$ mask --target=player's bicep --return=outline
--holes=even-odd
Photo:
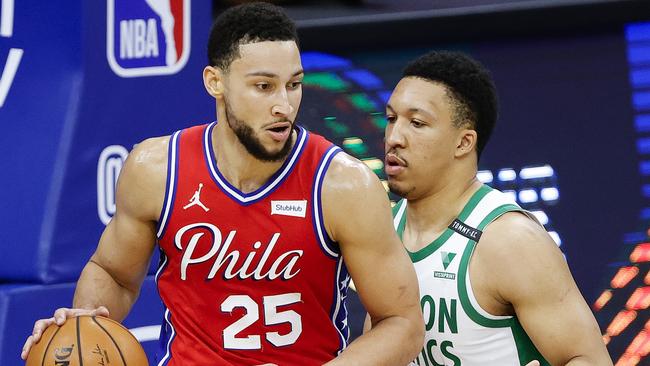
[[[340,165],[327,173],[323,191],[323,209],[328,231],[334,240],[339,243],[345,263],[353,279],[360,298],[374,322],[384,318],[412,312],[412,307],[419,307],[417,282],[412,265],[392,226],[389,202],[385,190],[375,175],[365,167],[352,166],[343,172],[336,169],[347,168]]]
[[[150,223],[144,223],[132,218],[115,216],[103,232],[98,247],[91,258],[92,262],[107,272],[116,282],[125,287],[136,290],[146,273],[154,246],[155,240],[154,225]]]
[[[516,248],[510,251],[509,259],[503,260],[506,256],[498,255],[501,260],[498,270],[493,272],[497,275],[498,290],[501,297],[512,305],[522,326],[541,353],[553,364],[564,364],[573,358],[600,352],[603,348],[598,327],[590,310],[572,278],[565,260],[561,253],[554,243],[542,229],[531,224],[519,231],[518,237],[513,238]],[[520,255],[513,256],[514,250]]]
[[[100,239],[98,247],[91,260],[106,271],[121,285],[132,288],[137,288],[145,275],[156,240],[156,222],[163,199],[166,174],[166,165],[163,164],[165,140],[155,139],[143,143],[130,154],[120,174],[116,191],[116,213],[105,229]]]

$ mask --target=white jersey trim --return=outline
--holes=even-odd
[[[404,199],[400,201],[400,207],[399,207],[397,212],[394,217],[393,220],[394,229],[397,231],[399,227],[399,225],[405,212],[407,205],[407,201],[408,200]]]
[[[257,200],[263,197],[278,186],[292,169],[296,161],[301,154],[304,145],[308,135],[307,131],[298,125],[298,138],[294,145],[296,145],[290,154],[289,160],[284,166],[281,171],[272,182],[266,184],[266,186],[261,190],[252,195],[244,194],[232,188],[230,184],[221,177],[216,166],[216,162],[211,150],[211,132],[218,122],[213,122],[205,129],[204,136],[204,151],[210,174],[217,183],[219,187],[223,190],[230,196],[240,202],[246,204]]]
[[[165,230],[170,213],[172,209],[174,199],[176,183],[177,161],[178,138],[180,134],[179,130],[171,136],[169,144],[167,178],[166,195],[164,199],[162,212],[161,212],[157,234],[158,239],[161,238]]]

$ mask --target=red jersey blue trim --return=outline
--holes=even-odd
[[[334,156],[342,150],[323,138],[296,126],[296,140],[284,164],[261,188],[249,193],[242,192],[226,181],[219,171],[212,153],[213,123],[176,132],[170,137],[167,186],[157,231],[162,259],[155,279],[165,308],[160,340],[159,366],[198,365],[250,365],[279,362],[283,365],[320,365],[336,357],[347,345],[349,333],[345,300],[350,279],[338,246],[326,233],[322,211],[321,192],[324,179]]]
[[[206,129],[204,135],[204,149],[208,168],[216,184],[220,186],[228,196],[242,204],[247,205],[257,201],[265,197],[281,184],[284,179],[290,174],[306,143],[308,135],[303,127],[297,126],[298,133],[295,144],[280,169],[273,175],[269,178],[268,182],[253,192],[248,193],[244,193],[229,183],[223,176],[219,170],[213,154],[214,150],[211,137],[214,128],[218,122],[213,122]]]

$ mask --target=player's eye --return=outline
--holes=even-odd
[[[261,83],[256,83],[255,85],[258,89],[266,91],[271,89],[271,84],[263,82],[259,82]]]
[[[415,120],[411,120],[411,123],[414,127],[419,128],[424,126],[425,124],[421,121],[417,120],[413,119]]]
[[[397,119],[396,116],[391,115],[387,115],[386,118],[387,122],[390,123],[394,123],[396,120]]]
[[[302,82],[300,81],[296,81],[294,82],[290,82],[289,84],[289,88],[292,89],[298,89],[302,84]]]

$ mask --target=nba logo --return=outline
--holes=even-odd
[[[188,60],[190,51],[190,0],[107,0],[107,56],[111,69],[118,75],[122,77],[133,77],[174,74],[181,70]]]

